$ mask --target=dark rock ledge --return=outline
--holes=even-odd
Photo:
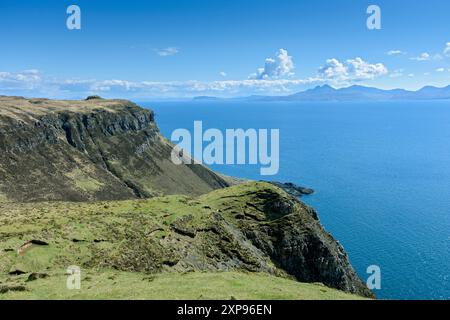
[[[314,193],[314,190],[309,188],[303,187],[290,182],[285,183],[279,182],[268,182],[282,189],[286,192],[292,196],[297,197],[301,197],[305,195],[310,195]]]

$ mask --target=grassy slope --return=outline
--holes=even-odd
[[[169,299],[173,300],[182,299],[241,299],[258,300],[262,299],[273,300],[295,300],[308,299],[321,300],[340,299],[344,300],[361,299],[360,297],[348,294],[317,284],[305,284],[264,274],[228,272],[214,273],[200,273],[200,272],[150,275],[112,271],[95,272],[91,271],[82,274],[81,290],[67,290],[66,285],[66,276],[62,273],[54,274],[45,279],[40,279],[26,283],[27,291],[11,291],[0,295],[0,299],[116,299],[143,299],[158,300]],[[21,276],[9,281],[8,286],[23,285],[28,276]]]
[[[188,215],[193,215],[192,225],[199,225],[215,211],[221,210],[227,218],[227,212],[246,202],[246,193],[269,188],[279,190],[270,184],[262,183],[251,183],[215,191],[198,198],[183,196],[169,196],[151,199],[86,203],[67,203],[61,202],[25,204],[11,203],[0,203],[0,292],[6,291],[13,286],[25,286],[27,291],[0,293],[0,299],[20,299],[24,298],[53,299],[75,298],[80,299],[131,299],[227,299],[232,296],[239,299],[338,299],[359,298],[320,285],[304,284],[291,280],[258,273],[223,272],[219,273],[185,272],[176,266],[159,270],[153,262],[159,259],[170,259],[170,252],[160,251],[175,243],[174,250],[183,250],[182,243],[190,238],[181,236],[172,230],[171,225],[179,219]],[[65,288],[66,277],[63,270],[71,265],[81,266],[84,278],[81,291],[70,291]],[[21,255],[17,251],[24,243],[34,239],[46,241],[49,246],[35,246]],[[30,282],[25,281],[31,272],[41,272],[50,276]],[[8,275],[13,270],[20,270],[27,273],[21,276]],[[165,244],[160,248],[161,240]]]

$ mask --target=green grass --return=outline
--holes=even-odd
[[[283,191],[267,183],[250,183],[212,192],[197,198],[176,195],[140,200],[80,203],[55,202],[45,203],[0,203],[0,291],[2,286],[26,286],[26,291],[0,294],[0,299],[228,299],[232,297],[239,299],[346,299],[359,297],[347,294],[318,285],[304,284],[291,280],[289,276],[281,270],[273,273],[279,277],[255,273],[238,273],[246,269],[229,267],[225,273],[203,273],[197,270],[217,270],[214,258],[220,261],[224,250],[232,251],[242,259],[252,262],[254,257],[246,251],[246,244],[237,243],[234,237],[231,242],[225,235],[201,232],[198,236],[192,237],[179,234],[172,226],[181,220],[190,217],[182,226],[186,229],[202,230],[209,227],[211,216],[218,212],[231,224],[240,223],[234,217],[236,211],[255,216],[265,214],[255,206],[263,206],[265,199],[254,195],[270,191],[276,192],[282,198],[287,196]],[[82,291],[66,290],[64,270],[71,265],[81,266],[84,278]],[[34,246],[21,255],[17,250],[27,242],[34,239],[47,242],[48,246]],[[25,283],[26,276],[33,272],[49,274],[48,278]],[[26,275],[13,277],[7,274],[16,270],[24,271]],[[263,257],[269,267],[276,268],[270,260]],[[219,247],[215,237],[219,237],[221,243]],[[179,253],[190,251],[187,257]]]
[[[92,192],[99,191],[104,185],[104,184],[90,177],[79,169],[76,169],[66,174],[67,177],[73,181],[74,186],[80,190],[87,192]]]
[[[7,196],[4,194],[0,192],[0,203],[5,202],[9,201],[8,200]]]
[[[195,272],[182,274],[178,273],[170,273],[154,275],[148,275],[137,273],[116,272],[112,271],[98,272],[91,271],[87,272],[81,272],[81,290],[68,290],[66,286],[67,277],[63,272],[30,282],[25,282],[26,275],[17,278],[7,283],[0,283],[0,287],[5,286],[24,285],[26,290],[21,292],[11,291],[0,295],[0,299],[48,299],[52,300],[65,299],[75,299],[79,300],[88,299],[123,299],[174,300],[197,299],[213,300],[217,299],[224,300],[232,299],[267,300],[352,300],[362,298],[348,294],[317,284],[306,284],[286,279],[279,278],[264,274],[228,272],[218,273],[205,273]]]

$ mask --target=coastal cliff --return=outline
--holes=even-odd
[[[169,276],[190,273],[221,274],[237,273],[244,279],[252,274],[269,275],[284,283],[285,279],[298,283],[321,283],[330,288],[365,297],[374,297],[354,271],[342,246],[321,226],[317,213],[290,193],[293,185],[280,185],[261,182],[243,182],[231,187],[227,179],[200,165],[176,166],[170,162],[171,144],[159,134],[152,112],[127,101],[95,99],[84,101],[61,101],[0,97],[0,284],[4,284],[6,293],[18,287],[33,293],[34,283],[45,279],[59,279],[61,272],[70,265],[80,266],[84,271],[99,277],[99,270],[120,277],[130,274]],[[304,298],[313,297],[332,289],[313,287]],[[301,189],[302,193],[312,193],[311,189]]]
[[[15,201],[35,201],[58,200],[75,201],[144,198],[166,194],[182,194],[197,195],[229,185],[223,178],[203,166],[197,165],[176,165],[172,163],[170,157],[172,146],[159,132],[154,120],[154,112],[138,107],[130,101],[94,99],[83,101],[55,101],[43,99],[28,99],[13,97],[0,97],[0,193],[5,198]]]

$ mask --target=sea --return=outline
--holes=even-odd
[[[228,129],[280,129],[280,169],[276,176],[260,176],[260,165],[212,165],[212,169],[231,176],[259,180],[270,180],[293,183],[315,189],[315,194],[301,198],[317,210],[322,224],[345,248],[352,264],[361,278],[366,281],[371,274],[367,272],[369,266],[379,266],[381,274],[380,280],[381,289],[374,291],[379,299],[450,299],[450,101],[398,102],[332,102],[322,103],[223,101],[144,102],[139,104],[155,110],[156,120],[162,133],[169,138],[174,130],[182,128],[192,131],[195,121],[202,121],[203,129],[216,128],[224,132]]]

